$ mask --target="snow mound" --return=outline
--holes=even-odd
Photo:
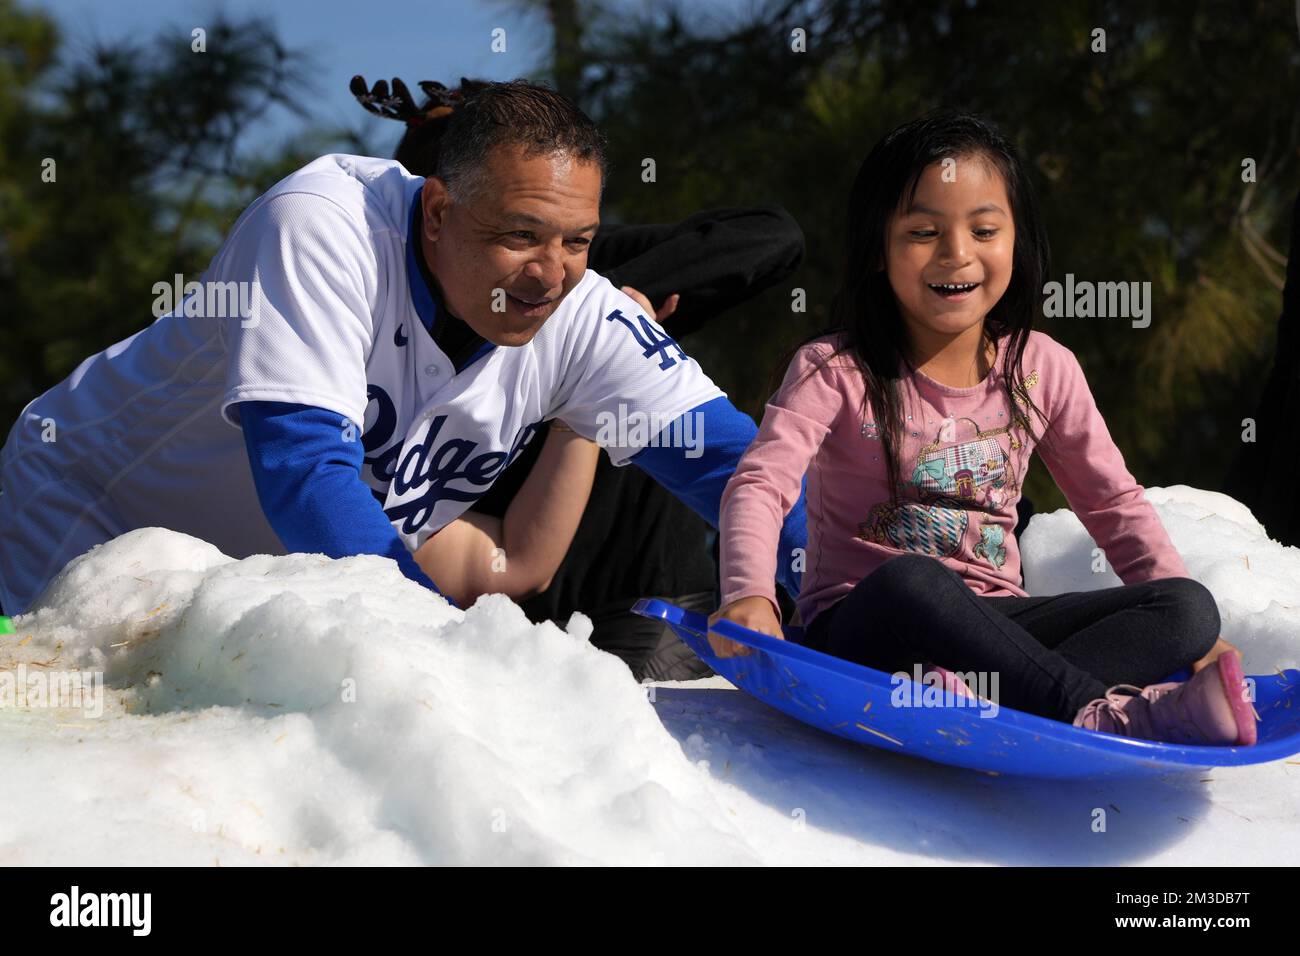
[[[1268,538],[1264,528],[1244,505],[1223,494],[1180,485],[1146,489],[1146,497],[1154,506],[1191,576],[1209,588],[1219,606],[1224,638],[1241,649],[1246,672],[1256,674],[1300,667],[1300,549],[1286,547]],[[1102,557],[1094,553],[1097,545],[1072,511],[1064,510],[1034,516],[1020,541],[1026,591],[1035,596],[1118,586],[1122,583]]]
[[[258,858],[324,863],[524,863],[754,861],[755,857],[709,796],[707,775],[686,759],[621,661],[589,646],[590,621],[579,617],[569,631],[529,623],[518,606],[501,596],[486,596],[464,613],[404,578],[391,561],[371,556],[334,561],[313,554],[228,560],[207,543],[161,529],[142,529],[125,535],[72,561],[17,627],[27,662],[56,659],[58,669],[102,670],[109,689],[103,720],[66,723],[67,712],[3,711],[5,765],[12,768],[19,751],[32,774],[5,773],[0,800],[24,811],[5,815],[0,836],[11,862],[244,862]],[[32,844],[19,838],[22,833],[46,835]]]

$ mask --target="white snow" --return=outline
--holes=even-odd
[[[980,775],[853,744],[803,726],[718,680],[655,686],[653,704],[620,661],[589,646],[590,621],[578,614],[567,629],[530,624],[512,601],[491,595],[463,613],[402,577],[392,562],[371,556],[334,561],[309,554],[233,561],[201,541],[156,528],[129,533],[72,561],[14,633],[0,638],[0,673],[103,672],[103,716],[72,706],[0,706],[0,864],[628,863],[1215,864],[1293,863],[1300,853],[1300,761],[1116,783],[1056,782]],[[1300,550],[1272,543],[1245,508],[1225,496],[1180,486],[1147,490],[1192,574],[1213,590],[1222,610],[1225,637],[1242,648],[1249,674],[1296,666],[1300,641]],[[1071,512],[1036,515],[1021,544],[1031,594],[1118,584],[1110,572],[1093,573],[1092,541]],[[1094,809],[1107,810],[1107,832],[1093,832]]]

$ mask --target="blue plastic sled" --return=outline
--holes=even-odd
[[[1084,778],[1134,776],[1269,762],[1300,752],[1300,670],[1255,677],[1255,708],[1260,718],[1255,747],[1217,747],[1164,744],[1087,730],[1001,706],[989,717],[989,706],[894,706],[895,684],[886,673],[817,652],[792,641],[781,641],[723,620],[713,630],[754,649],[749,656],[716,658],[707,640],[707,616],[655,599],[642,599],[633,607],[635,614],[664,621],[716,672],[758,699],[807,724],[857,742],[988,773],[1051,778]]]

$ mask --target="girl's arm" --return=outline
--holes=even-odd
[[[1115,573],[1126,584],[1167,577],[1191,577],[1154,509],[1124,463],[1122,454],[1111,438],[1075,356],[1063,347],[1055,392],[1062,406],[1052,418],[1051,441],[1039,444],[1038,451],[1081,522],[1104,552]],[[1193,664],[1193,671],[1202,670],[1226,651],[1238,650],[1220,636],[1208,654]]]
[[[767,404],[759,430],[728,483],[722,498],[719,527],[721,608],[711,619],[726,618],[777,637],[783,637],[775,589],[777,546],[784,517],[799,498],[803,476],[844,405],[844,393],[838,381],[840,373],[826,363],[832,347],[822,342],[801,348],[788,369],[783,384]],[[710,639],[719,653],[740,652],[733,643],[712,635]]]
[[[570,546],[589,498],[599,454],[599,446],[553,421],[536,464],[501,519],[469,511],[434,534],[414,556],[425,573],[436,581],[440,589],[464,608],[485,593],[503,593],[514,599],[528,598],[546,590]]]
[[[1036,448],[1079,520],[1103,550],[1118,577],[1127,585],[1160,578],[1191,577],[1154,509],[1128,469],[1104,422],[1075,355],[1055,342],[1053,360],[1044,377],[1044,388],[1052,403],[1051,424],[1046,437]]]

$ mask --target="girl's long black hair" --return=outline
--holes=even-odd
[[[842,282],[831,304],[831,326],[796,346],[781,366],[805,343],[829,334],[840,334],[841,343],[831,355],[849,355],[865,379],[866,399],[873,412],[888,471],[891,502],[899,501],[898,451],[903,423],[899,388],[900,362],[913,369],[907,350],[905,326],[885,269],[889,224],[895,213],[911,205],[923,170],[948,158],[986,160],[1004,179],[1016,227],[1010,286],[985,319],[985,344],[1010,336],[1003,350],[1002,379],[1012,424],[1033,435],[1027,409],[1032,408],[1045,423],[1046,419],[1029,396],[1020,367],[1032,323],[1041,310],[1042,291],[1050,266],[1049,248],[1033,189],[1018,151],[991,123],[971,113],[942,110],[895,128],[874,147],[859,169],[850,194]]]

